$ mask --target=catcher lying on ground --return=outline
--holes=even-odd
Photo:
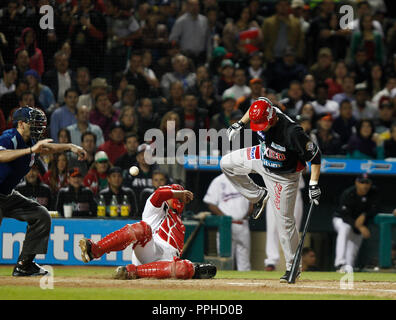
[[[85,263],[98,258],[106,253],[123,250],[133,244],[132,264],[125,266],[116,267],[115,279],[155,278],[160,279],[172,278],[181,279],[204,279],[213,278],[216,273],[216,266],[209,264],[199,264],[180,259],[184,242],[185,228],[182,222],[181,217],[185,204],[193,200],[193,193],[176,184],[160,187],[147,199],[141,221],[133,224],[127,224],[122,228],[108,235],[96,243],[89,239],[82,238],[79,243],[82,253],[82,258]]]

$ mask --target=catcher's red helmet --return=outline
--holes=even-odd
[[[251,105],[249,110],[250,126],[253,131],[260,131],[265,130],[268,126],[273,124],[276,118],[275,116],[276,112],[272,103],[269,99],[263,97],[258,99]]]

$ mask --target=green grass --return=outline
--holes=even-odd
[[[161,289],[134,289],[132,280],[131,287],[113,288],[73,288],[57,286],[52,290],[41,290],[35,281],[33,285],[19,286],[4,285],[0,287],[0,300],[15,299],[32,299],[55,300],[59,299],[68,300],[90,299],[117,300],[238,300],[297,300],[301,299],[314,300],[343,300],[366,299],[371,300],[380,298],[363,291],[358,295],[336,294],[284,293],[279,292],[258,290],[253,285],[251,290],[228,290],[211,288],[210,290],[200,289],[179,289],[175,290]],[[70,267],[66,268],[54,266],[55,277],[69,277],[110,278],[114,268],[104,267]],[[226,271],[218,271],[216,278],[233,280],[244,279],[279,279],[283,272],[274,272],[254,271],[248,272]],[[364,281],[371,282],[396,282],[396,273],[354,273],[354,282]],[[343,275],[333,272],[307,272],[302,275],[302,280],[323,281],[339,281]],[[11,276],[12,266],[0,267],[0,276]]]

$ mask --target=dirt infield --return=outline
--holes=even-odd
[[[295,284],[283,284],[276,280],[226,279],[194,280],[160,280],[148,279],[126,280],[114,280],[110,276],[106,277],[102,276],[89,276],[87,277],[54,277],[54,286],[57,288],[119,288],[138,289],[179,290],[183,289],[204,290],[236,290],[240,292],[257,292],[283,294],[281,293],[296,294],[336,294],[354,296],[372,296],[380,298],[387,298],[396,299],[396,283],[378,282],[355,282],[353,289],[341,289],[339,281],[322,281],[300,280]],[[34,278],[17,278],[6,276],[0,276],[0,286],[39,286],[40,279]]]

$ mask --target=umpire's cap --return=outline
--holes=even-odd
[[[16,127],[18,121],[22,121],[30,125],[31,138],[37,141],[41,138],[45,131],[47,123],[47,119],[45,113],[41,109],[27,106],[25,106],[15,110],[12,117],[13,126]]]
[[[273,103],[269,99],[264,97],[260,97],[251,105],[249,110],[250,126],[253,131],[260,131],[265,130],[268,126],[273,124],[276,118],[276,112]]]

